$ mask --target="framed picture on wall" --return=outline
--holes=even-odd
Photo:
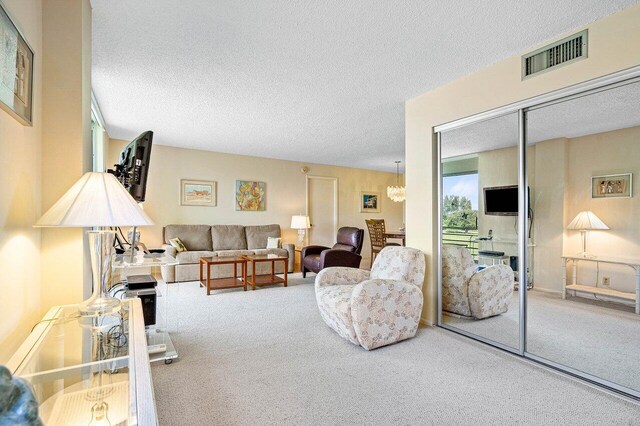
[[[363,213],[380,213],[380,193],[371,191],[362,191],[360,194],[359,205],[360,207],[359,211]]]
[[[217,183],[214,181],[207,181],[182,179],[181,182],[180,201],[180,205],[185,206],[202,206],[213,207],[217,205],[216,191]]]
[[[0,5],[0,108],[6,111],[23,125],[32,126],[32,98],[34,53],[1,4]]]
[[[625,173],[623,174],[617,174],[597,176],[592,176],[592,198],[630,198],[633,196],[632,187],[632,173]]]
[[[236,180],[235,191],[235,211],[266,211],[266,184],[262,182],[246,180]]]

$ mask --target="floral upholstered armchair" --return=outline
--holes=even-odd
[[[508,311],[514,288],[514,274],[512,269],[505,265],[494,265],[478,271],[471,254],[465,247],[449,245],[444,245],[442,252],[442,310],[449,312],[478,319],[482,319],[501,314]]]
[[[401,341],[415,336],[418,327],[423,305],[423,296],[421,290],[425,273],[425,261],[423,252],[412,248],[402,247],[386,247],[378,254],[370,272],[365,270],[342,267],[331,267],[320,271],[315,280],[315,292],[320,313],[324,321],[341,336],[353,343],[369,350]]]

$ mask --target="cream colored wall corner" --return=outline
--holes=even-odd
[[[41,312],[40,299],[40,230],[31,227],[40,215],[41,180],[42,86],[42,63],[38,60],[34,61],[33,127],[23,126],[5,112],[0,110],[0,272],[0,348],[0,364],[4,364],[10,357],[30,331],[32,325],[39,320]],[[36,58],[40,58],[42,53],[42,1],[4,0],[2,4],[15,21],[33,50]]]
[[[436,153],[433,127],[451,121],[625,69],[640,65],[640,4],[590,24],[589,27],[589,55],[587,59],[521,82],[520,55],[510,58],[422,95],[407,101],[405,109],[406,139],[406,174],[408,199],[406,203],[407,245],[421,249],[426,253],[428,264],[428,274],[424,285],[425,305],[422,317],[428,321],[436,321],[436,262],[434,258],[437,231],[434,198],[436,191]],[[554,41],[583,29],[577,28],[549,41]],[[537,46],[533,46],[526,51],[534,50]]]
[[[366,230],[365,218],[385,218],[388,229],[398,229],[403,223],[403,203],[395,203],[386,197],[386,187],[396,183],[396,174],[360,169],[313,164],[196,150],[153,145],[146,199],[144,205],[145,210],[157,225],[143,230],[140,234],[149,247],[158,247],[162,242],[162,226],[173,223],[196,224],[280,224],[284,241],[294,243],[297,237],[297,231],[290,229],[291,216],[306,212],[306,179],[300,168],[305,165],[309,167],[308,175],[334,177],[338,178],[338,226],[355,226]],[[267,194],[266,204],[268,208],[263,212],[240,212],[234,210],[235,179],[250,179],[266,182]],[[180,179],[212,180],[217,182],[218,203],[216,207],[179,206]],[[376,191],[381,193],[381,213],[359,213],[358,198],[362,190]],[[109,153],[107,163],[110,168],[117,161],[119,152],[129,142],[112,139],[109,143]],[[362,253],[362,266],[369,266],[370,246],[367,234]]]
[[[43,39],[44,51],[42,58],[44,65],[43,96],[42,210],[46,211],[54,203],[91,167],[90,115],[91,13],[89,0],[57,0],[43,2]],[[83,240],[83,229],[44,228],[42,232],[41,259],[42,288],[41,297],[43,309],[54,305],[80,302],[86,292],[83,284],[88,277]]]

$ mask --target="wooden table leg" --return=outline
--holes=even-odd
[[[199,285],[200,287],[204,287],[203,282],[203,262],[204,261],[200,260],[199,265]]]
[[[287,267],[287,261],[283,261],[284,267],[284,287],[287,287],[287,272],[288,274]]]
[[[271,263],[271,282],[273,283],[275,279],[275,260],[272,260]]]
[[[251,283],[252,287],[252,291],[255,291],[256,287],[255,285],[256,273],[256,263],[253,259],[251,262],[252,270],[252,278]]]
[[[247,263],[246,261],[242,263],[242,268],[243,286],[243,290],[246,291],[247,291]]]
[[[233,276],[234,280],[233,281],[234,285],[236,284],[237,276],[237,264],[235,261],[233,264],[234,268],[234,272]]]
[[[211,285],[210,287],[211,281],[211,268],[213,265],[214,264],[209,264],[207,267],[207,281],[206,279],[207,287],[207,295],[210,295]]]

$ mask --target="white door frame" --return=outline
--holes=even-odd
[[[333,198],[334,210],[333,215],[334,231],[334,235],[337,235],[338,227],[338,179],[335,177],[320,176],[310,175],[306,175],[305,188],[305,195],[306,201],[305,214],[309,217],[309,182],[311,179],[326,180],[333,181]]]

